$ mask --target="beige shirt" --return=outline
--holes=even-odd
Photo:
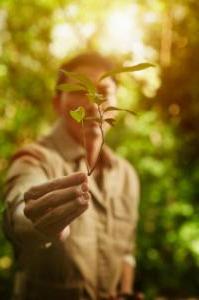
[[[20,267],[26,272],[27,276],[33,280],[53,284],[63,285],[67,287],[73,287],[84,286],[90,295],[92,299],[96,299],[98,294],[102,297],[116,291],[121,275],[122,265],[124,258],[134,254],[135,235],[138,213],[139,183],[136,173],[128,162],[115,154],[105,145],[102,157],[103,167],[101,184],[97,184],[95,176],[91,175],[89,179],[89,187],[92,198],[89,208],[79,217],[70,224],[70,236],[58,244],[49,244],[33,227],[32,222],[25,217],[23,211],[24,207],[23,194],[31,187],[56,178],[70,174],[77,171],[86,171],[85,161],[83,157],[84,151],[71,137],[67,132],[63,120],[59,120],[49,135],[21,149],[14,157],[7,176],[7,192],[6,201],[7,205],[6,216],[6,230],[15,246]]]

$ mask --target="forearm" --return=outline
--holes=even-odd
[[[125,294],[131,294],[133,292],[133,288],[135,276],[135,266],[133,264],[126,261],[124,261],[123,264],[121,279],[120,284],[120,293]]]
[[[32,247],[36,248],[45,246],[45,245],[48,241],[41,233],[34,228],[33,224],[30,220],[26,218],[23,211],[24,207],[24,202],[20,201],[16,206],[14,210],[12,210],[7,205],[7,207],[4,213],[4,231],[9,240],[15,245],[21,247],[23,246],[28,247]]]
[[[35,169],[28,165],[23,165],[16,162],[11,168],[9,172],[7,180],[6,185],[7,190],[5,196],[5,205],[6,207],[4,215],[4,230],[6,234],[13,244],[31,246],[35,245],[37,246],[43,243],[43,238],[39,233],[34,227],[32,223],[24,214],[24,209],[25,205],[24,198],[24,194],[28,189],[36,184],[44,182],[48,180],[44,173],[43,173],[41,169]],[[26,167],[26,173],[18,174],[18,173]]]
[[[135,278],[135,270],[136,264],[134,256],[133,257],[130,253],[129,255],[126,255],[123,260],[122,271],[120,283],[120,293],[125,294],[131,294],[133,291],[134,282]]]

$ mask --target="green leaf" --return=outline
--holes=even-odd
[[[103,74],[100,78],[100,80],[101,80],[107,77],[115,75],[121,73],[131,72],[138,71],[146,69],[150,67],[155,67],[155,65],[150,63],[141,63],[133,66],[121,67],[120,67],[113,70],[107,72]]]
[[[94,102],[95,104],[96,100],[96,92],[92,93],[94,92],[88,92],[87,95],[90,102]]]
[[[6,205],[3,201],[0,208],[0,215],[3,214],[6,209]]]
[[[134,115],[136,115],[136,113],[134,111],[126,109],[124,109],[112,106],[107,107],[104,111],[104,112],[113,111],[122,111],[130,113]]]
[[[70,113],[71,117],[76,121],[79,123],[83,121],[85,117],[86,113],[85,114],[85,109],[81,106],[79,107],[75,110],[71,110]]]
[[[116,120],[112,118],[108,118],[103,120],[109,124],[109,125],[114,126],[116,121]]]
[[[106,101],[108,100],[102,95],[103,94],[97,93],[95,101],[95,103],[100,104],[101,104]]]
[[[86,89],[84,87],[78,84],[61,84],[56,88],[62,91],[68,92],[77,91],[82,91],[80,90],[85,91]]]
[[[70,72],[63,70],[61,70],[66,76],[72,79],[77,80],[79,84],[85,88],[88,92],[89,93],[93,93],[97,92],[95,85],[93,83],[88,76],[78,73],[74,72]]]
[[[99,104],[99,105],[104,102],[107,101],[104,97],[104,96],[97,92],[91,93],[93,92],[91,92],[87,94],[88,97],[91,102]]]

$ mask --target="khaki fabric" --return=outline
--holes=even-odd
[[[19,267],[32,282],[49,283],[49,289],[55,285],[73,288],[83,285],[93,300],[116,291],[121,274],[123,260],[126,256],[133,255],[135,240],[135,232],[138,215],[139,184],[136,173],[129,163],[116,155],[105,145],[101,161],[103,165],[101,179],[98,183],[95,174],[89,176],[89,186],[92,199],[88,210],[83,213],[80,217],[71,223],[69,237],[63,242],[52,244],[48,243],[39,232],[35,230],[32,223],[24,215],[23,211],[24,207],[23,194],[31,187],[56,178],[70,174],[77,171],[86,171],[85,161],[83,157],[84,151],[71,137],[67,132],[64,120],[58,120],[50,134],[31,144],[24,147],[14,156],[7,177],[7,187],[6,200],[7,208],[5,216],[5,229],[14,246]]]

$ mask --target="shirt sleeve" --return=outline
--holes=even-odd
[[[46,241],[43,235],[38,232],[34,227],[32,223],[24,214],[24,209],[25,205],[24,200],[24,194],[27,190],[33,186],[46,182],[48,179],[48,174],[47,169],[45,165],[45,155],[35,146],[31,146],[27,148],[20,151],[14,156],[11,164],[7,174],[6,182],[5,205],[6,209],[4,215],[4,230],[7,236],[14,244],[19,246],[23,245],[32,247],[34,245],[43,245]]]
[[[129,254],[128,256],[128,254],[124,256],[123,261],[128,264],[134,268],[136,267],[136,260],[134,255],[133,254]]]
[[[135,169],[128,162],[126,165],[127,169],[126,170],[126,188],[129,192],[129,197],[130,205],[132,209],[130,210],[132,213],[131,217],[133,230],[132,231],[132,239],[130,242],[129,246],[129,250],[124,257],[124,261],[131,265],[133,267],[137,266],[136,265],[136,260],[135,256],[136,248],[136,235],[137,227],[139,216],[139,212],[140,192],[140,183],[138,175]]]

